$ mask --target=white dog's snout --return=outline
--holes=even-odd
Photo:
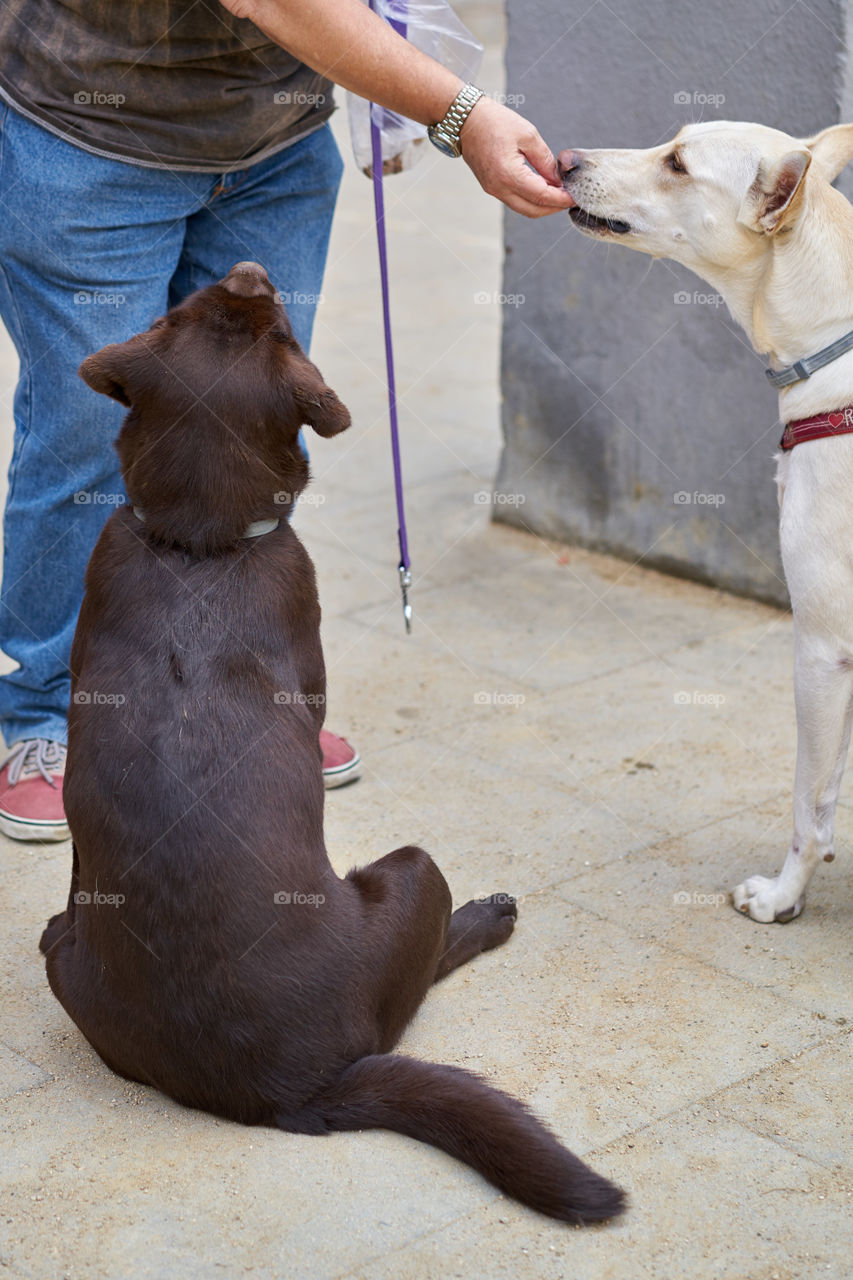
[[[563,181],[578,170],[583,167],[585,156],[584,152],[572,149],[565,149],[558,154],[557,161],[558,174]]]

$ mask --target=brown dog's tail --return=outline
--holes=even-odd
[[[598,1222],[617,1216],[625,1208],[625,1193],[574,1156],[521,1102],[497,1090],[467,1070],[388,1054],[364,1057],[347,1068],[336,1083],[310,1101],[297,1115],[276,1117],[280,1128],[294,1132],[321,1132],[385,1128],[431,1144],[474,1168],[503,1192],[537,1211],[570,1223]]]

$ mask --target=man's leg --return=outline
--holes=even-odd
[[[170,305],[179,301],[189,293],[222,278],[233,265],[242,260],[259,261],[282,296],[295,336],[305,351],[309,350],[316,308],[322,286],[333,214],[343,165],[328,124],[279,153],[247,169],[222,176],[204,207],[188,219],[183,251],[170,288]]]
[[[106,398],[93,394],[76,374],[81,359],[109,342],[122,341],[146,326],[167,306],[168,284],[181,255],[186,215],[199,208],[214,184],[213,175],[175,175],[103,159],[65,142],[5,106],[0,106],[0,311],[22,364],[14,401],[15,439],[4,525],[3,587],[0,602],[0,646],[19,666],[0,680],[0,724],[8,746],[36,739],[65,743],[70,647],[82,595],[85,566],[104,521],[125,495],[113,445],[124,410]],[[40,773],[33,759],[25,759],[24,775]],[[0,825],[9,834],[22,834],[1,820]]]

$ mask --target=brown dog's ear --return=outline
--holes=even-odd
[[[853,124],[839,124],[828,128],[808,139],[803,141],[803,145],[809,150],[813,157],[820,165],[829,181],[832,182],[853,158]]]
[[[77,370],[79,374],[93,390],[111,397],[127,407],[132,404],[128,393],[127,382],[130,362],[129,358],[135,339],[124,343],[108,345],[85,359]]]
[[[292,393],[296,404],[302,416],[302,424],[311,426],[322,437],[331,437],[348,428],[352,424],[349,412],[336,395],[325,383],[318,369],[306,358],[302,357],[292,370]]]
[[[772,235],[792,219],[796,212],[803,187],[803,181],[812,158],[811,152],[804,148],[792,151],[774,161],[761,161],[752,187],[745,197],[738,215],[738,221],[757,231]]]

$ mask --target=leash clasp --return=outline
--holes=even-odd
[[[411,633],[412,611],[412,606],[409,602],[408,597],[408,590],[412,584],[412,577],[410,569],[406,567],[402,562],[398,567],[402,599],[403,614],[407,633]]]

